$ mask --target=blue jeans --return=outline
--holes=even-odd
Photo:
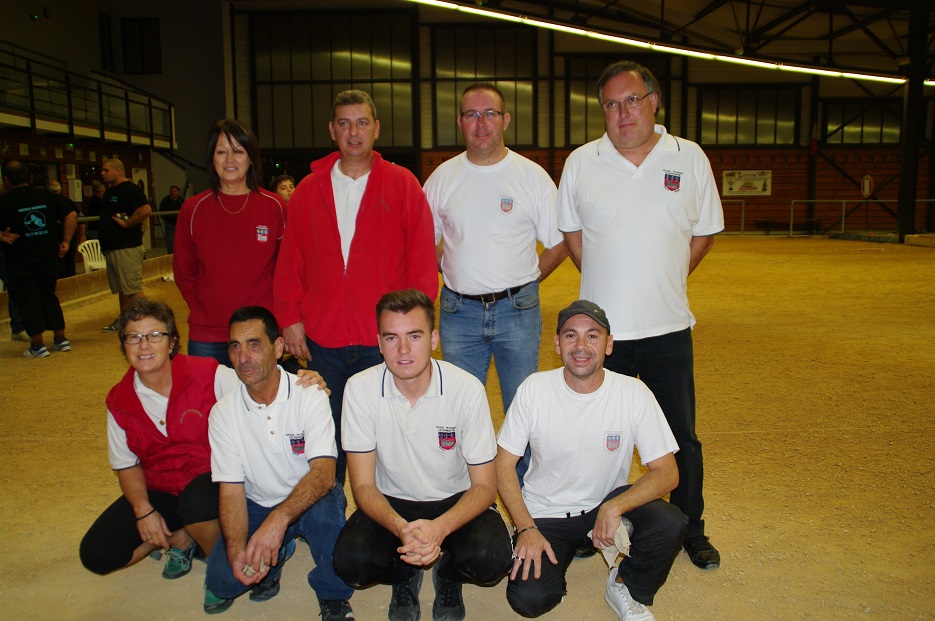
[[[306,343],[312,358],[308,363],[308,369],[316,371],[322,376],[331,392],[329,399],[334,422],[338,456],[336,467],[336,478],[339,486],[344,484],[346,468],[346,456],[342,447],[341,434],[341,417],[345,384],[352,375],[384,362],[378,346],[369,346],[357,345],[338,348],[328,348],[320,346],[310,339],[306,338]]]
[[[306,540],[316,565],[308,575],[308,582],[318,598],[324,600],[347,600],[354,591],[336,576],[333,567],[333,550],[339,533],[345,523],[346,498],[341,487],[336,486],[301,515],[298,520],[287,528],[280,550],[278,565],[271,570],[270,575],[281,573],[286,544],[301,534]],[[205,580],[207,586],[216,597],[231,599],[243,594],[250,588],[238,581],[234,576],[229,564],[225,542],[223,536],[217,542],[209,557]],[[248,529],[248,541],[275,507],[267,508],[247,499]]]
[[[650,388],[663,411],[679,447],[675,457],[679,472],[679,485],[670,493],[670,502],[689,517],[687,538],[704,534],[702,515],[704,508],[702,446],[695,432],[695,393],[693,371],[693,350],[691,330],[687,328],[673,333],[636,340],[614,341],[613,353],[605,359],[605,369],[639,378]]]
[[[162,221],[165,239],[167,254],[174,254],[174,240],[176,225],[174,222],[170,222],[163,217]]]
[[[189,338],[187,351],[188,355],[213,358],[221,364],[233,369],[229,356],[227,342],[207,342],[195,341]]]
[[[440,335],[444,359],[469,372],[485,384],[492,355],[496,363],[496,369],[500,383],[504,414],[508,411],[519,385],[530,375],[538,370],[538,360],[542,329],[538,282],[533,282],[523,287],[514,295],[490,304],[464,298],[447,287],[442,288],[440,296]],[[529,447],[517,465],[520,486],[529,465]]]

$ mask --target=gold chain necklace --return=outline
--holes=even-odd
[[[251,192],[248,192],[245,197],[245,199],[241,207],[235,211],[231,211],[227,209],[222,200],[219,193],[215,194],[216,199],[222,208],[225,212],[231,215],[235,215],[241,212],[245,207],[248,201]]]

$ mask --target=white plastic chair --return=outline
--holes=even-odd
[[[97,270],[102,270],[106,269],[106,263],[103,255],[101,251],[99,241],[95,239],[91,240],[87,240],[78,245],[77,250],[82,256],[86,272]]]

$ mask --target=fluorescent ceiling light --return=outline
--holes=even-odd
[[[829,77],[843,77],[851,79],[898,84],[907,83],[905,78],[846,72],[812,67],[792,65],[776,62],[770,62],[717,54],[633,39],[592,30],[588,30],[523,16],[481,8],[477,8],[440,0],[406,0],[415,3],[440,8],[459,11],[484,17],[529,25],[561,32],[577,36],[584,36],[613,43],[706,60],[715,60],[769,70],[778,70]],[[924,80],[924,86],[935,86],[935,79]]]

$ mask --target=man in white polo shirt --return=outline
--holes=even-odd
[[[704,570],[720,566],[720,555],[705,535],[702,446],[694,428],[696,419],[692,332],[695,322],[687,298],[687,279],[713,246],[715,234],[724,228],[722,207],[708,158],[696,143],[671,135],[654,119],[662,97],[659,82],[647,68],[626,60],[608,65],[598,83],[598,97],[604,113],[606,133],[600,138],[576,149],[566,160],[559,189],[558,216],[570,256],[581,271],[580,296],[604,306],[615,329],[614,353],[606,358],[606,369],[640,378],[653,392],[678,443],[679,484],[669,499],[689,517],[689,524],[684,546],[693,563]]]
[[[419,290],[412,289],[385,294],[377,304],[378,338],[385,362],[352,377],[346,384],[342,435],[357,510],[342,531],[335,548],[335,571],[344,581],[358,589],[381,583],[393,585],[389,613],[390,621],[414,621],[420,618],[419,595],[424,567],[432,565],[436,597],[433,612],[434,621],[459,621],[466,616],[461,592],[464,581],[484,586],[498,582],[507,571],[511,557],[510,539],[505,524],[493,505],[496,497],[495,438],[485,391],[474,377],[451,364],[430,358],[438,342],[432,300]]]
[[[674,456],[679,448],[651,391],[639,380],[603,369],[604,359],[614,348],[606,313],[594,303],[581,299],[559,312],[554,351],[562,357],[563,368],[532,374],[520,387],[500,431],[497,464],[499,494],[515,525],[514,560],[506,595],[513,610],[526,617],[537,617],[558,606],[566,592],[565,574],[583,537],[589,536],[595,548],[603,549],[615,545],[615,535],[625,518],[634,526],[629,554],[608,577],[604,597],[622,621],[651,621],[654,617],[647,607],[666,579],[686,532],[687,517],[677,508],[661,499],[678,484],[679,475]],[[521,491],[514,467],[528,443],[533,457]],[[630,486],[628,481],[634,446],[648,471]]]
[[[348,600],[353,591],[334,574],[332,558],[335,540],[345,521],[346,500],[341,487],[335,485],[336,450],[333,426],[327,397],[321,391],[293,390],[296,378],[276,365],[285,348],[275,318],[269,310],[257,306],[238,309],[230,320],[229,355],[243,387],[218,401],[210,414],[209,433],[213,480],[220,483],[219,498],[222,537],[211,552],[206,575],[205,611],[211,613],[225,611],[236,597],[249,590],[253,601],[265,601],[278,593],[282,564],[294,553],[296,536],[305,537],[316,564],[307,579],[318,598],[323,620],[353,619]]]
[[[445,282],[440,297],[440,331],[444,359],[466,370],[485,384],[492,356],[495,360],[505,413],[508,409],[519,384],[537,369],[542,328],[538,285],[567,257],[563,237],[557,226],[555,209],[556,185],[541,166],[505,147],[504,133],[512,120],[500,90],[492,83],[477,83],[466,88],[462,95],[457,123],[466,143],[466,151],[440,165],[423,186],[433,215],[439,265]],[[537,238],[546,249],[537,255]],[[528,462],[521,464],[521,478]]]

